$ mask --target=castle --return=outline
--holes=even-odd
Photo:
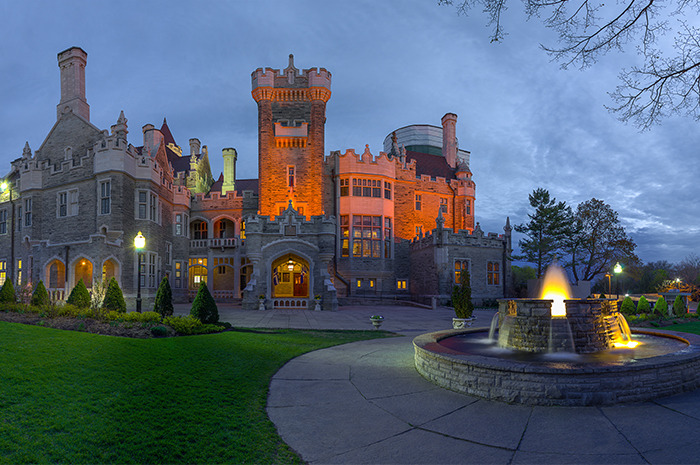
[[[258,107],[258,179],[236,179],[236,149],[223,148],[224,172],[216,179],[212,176],[207,148],[196,138],[189,139],[189,156],[177,144],[165,120],[159,130],[150,123],[142,127],[142,140],[129,142],[127,120],[122,111],[109,132],[92,125],[85,90],[86,52],[76,46],[58,54],[61,88],[56,121],[40,147],[33,152],[27,143],[21,156],[12,162],[0,199],[0,282],[11,277],[15,283],[32,284],[42,279],[54,299],[61,300],[81,278],[90,289],[94,280],[116,278],[131,303],[139,286],[147,309],[163,276],[168,276],[176,302],[191,299],[202,281],[206,282],[216,300],[238,302],[245,308],[288,308],[334,310],[343,301],[385,299],[446,303],[462,269],[470,271],[473,296],[477,301],[508,296],[510,280],[511,229],[507,220],[503,234],[485,234],[475,220],[475,187],[469,167],[470,153],[458,148],[455,114],[446,113],[441,126],[415,125],[393,130],[384,141],[384,152],[325,151],[326,105],[331,96],[331,73],[324,69],[296,69],[292,54],[285,70],[257,69],[252,74],[252,96]],[[132,242],[139,230],[147,240],[144,250],[139,254]]]

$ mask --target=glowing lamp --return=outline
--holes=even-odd
[[[623,270],[621,265],[617,262],[613,269],[614,273],[618,274],[622,272]]]
[[[287,263],[287,267],[290,273],[291,272],[292,272],[294,268],[294,263],[290,257]]]
[[[0,189],[3,191],[7,190],[8,186],[8,183],[6,182],[2,182],[0,185]]]
[[[142,234],[140,230],[137,235],[134,239],[134,245],[137,250],[138,251],[142,250],[145,246],[145,242],[146,242],[145,238]]]

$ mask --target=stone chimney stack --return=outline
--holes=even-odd
[[[221,194],[222,196],[227,194],[227,192],[235,191],[235,178],[237,154],[235,148],[225,148],[222,150],[222,154],[224,161],[224,173],[223,171],[224,178],[221,190]]]
[[[164,139],[164,137],[161,131],[157,129],[151,124],[147,124],[142,127],[144,139],[143,145],[143,154],[147,154],[150,156],[154,156],[156,151]]]
[[[190,151],[190,155],[198,155],[200,152],[201,147],[201,143],[199,139],[195,138],[191,138],[190,140],[189,138]]]
[[[72,112],[89,121],[89,106],[86,99],[85,92],[85,69],[87,62],[87,53],[78,47],[72,47],[58,54],[58,63],[60,70],[61,94],[60,102],[57,106],[57,120],[63,114],[67,112]]]
[[[443,146],[442,153],[448,163],[452,168],[456,168],[457,156],[458,146],[457,148],[456,129],[457,114],[447,113],[442,117],[443,137]]]

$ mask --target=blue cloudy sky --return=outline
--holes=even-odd
[[[258,67],[285,68],[289,52],[294,54],[297,68],[324,67],[333,73],[332,96],[327,108],[326,151],[369,147],[377,154],[387,133],[402,126],[419,123],[438,125],[446,111],[459,114],[457,133],[461,148],[472,151],[471,166],[477,186],[476,215],[484,231],[501,232],[507,215],[514,224],[527,221],[528,194],[538,186],[574,206],[595,196],[611,205],[638,246],[638,254],[645,262],[661,260],[676,262],[695,252],[700,238],[700,209],[697,205],[700,136],[696,122],[688,118],[670,118],[645,133],[619,121],[603,107],[611,102],[606,93],[615,89],[619,68],[637,63],[635,53],[611,54],[588,70],[561,70],[540,48],[540,43],[555,44],[555,37],[536,20],[526,21],[519,3],[513,3],[503,20],[508,35],[503,43],[491,44],[485,17],[475,11],[470,17],[458,16],[453,7],[438,7],[436,0],[272,1],[52,1],[33,0],[24,2],[0,1],[2,52],[0,63],[0,162],[9,169],[9,161],[21,155],[26,140],[36,150],[54,123],[60,89],[56,53],[75,45],[88,52],[87,97],[94,125],[108,130],[123,109],[129,122],[131,144],[142,145],[141,127],[149,122],[159,126],[165,116],[178,143],[185,148],[194,136],[207,145],[216,177],[222,168],[221,148],[234,146],[238,151],[238,178],[257,178],[256,106],[250,95],[250,73]]]

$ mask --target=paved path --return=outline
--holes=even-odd
[[[448,309],[426,310],[404,307],[370,308],[342,307],[339,312],[245,312],[235,309],[221,310],[227,320],[238,326],[368,329],[368,315],[379,313],[387,318],[382,328],[400,333],[401,337],[359,342],[311,352],[288,362],[273,378],[270,388],[267,411],[282,438],[309,463],[430,464],[464,463],[539,464],[560,463],[633,464],[700,463],[700,390],[646,403],[606,407],[527,407],[488,401],[439,388],[421,377],[414,369],[412,339],[418,333],[448,328],[453,313]],[[477,311],[477,326],[488,326],[493,312]]]

